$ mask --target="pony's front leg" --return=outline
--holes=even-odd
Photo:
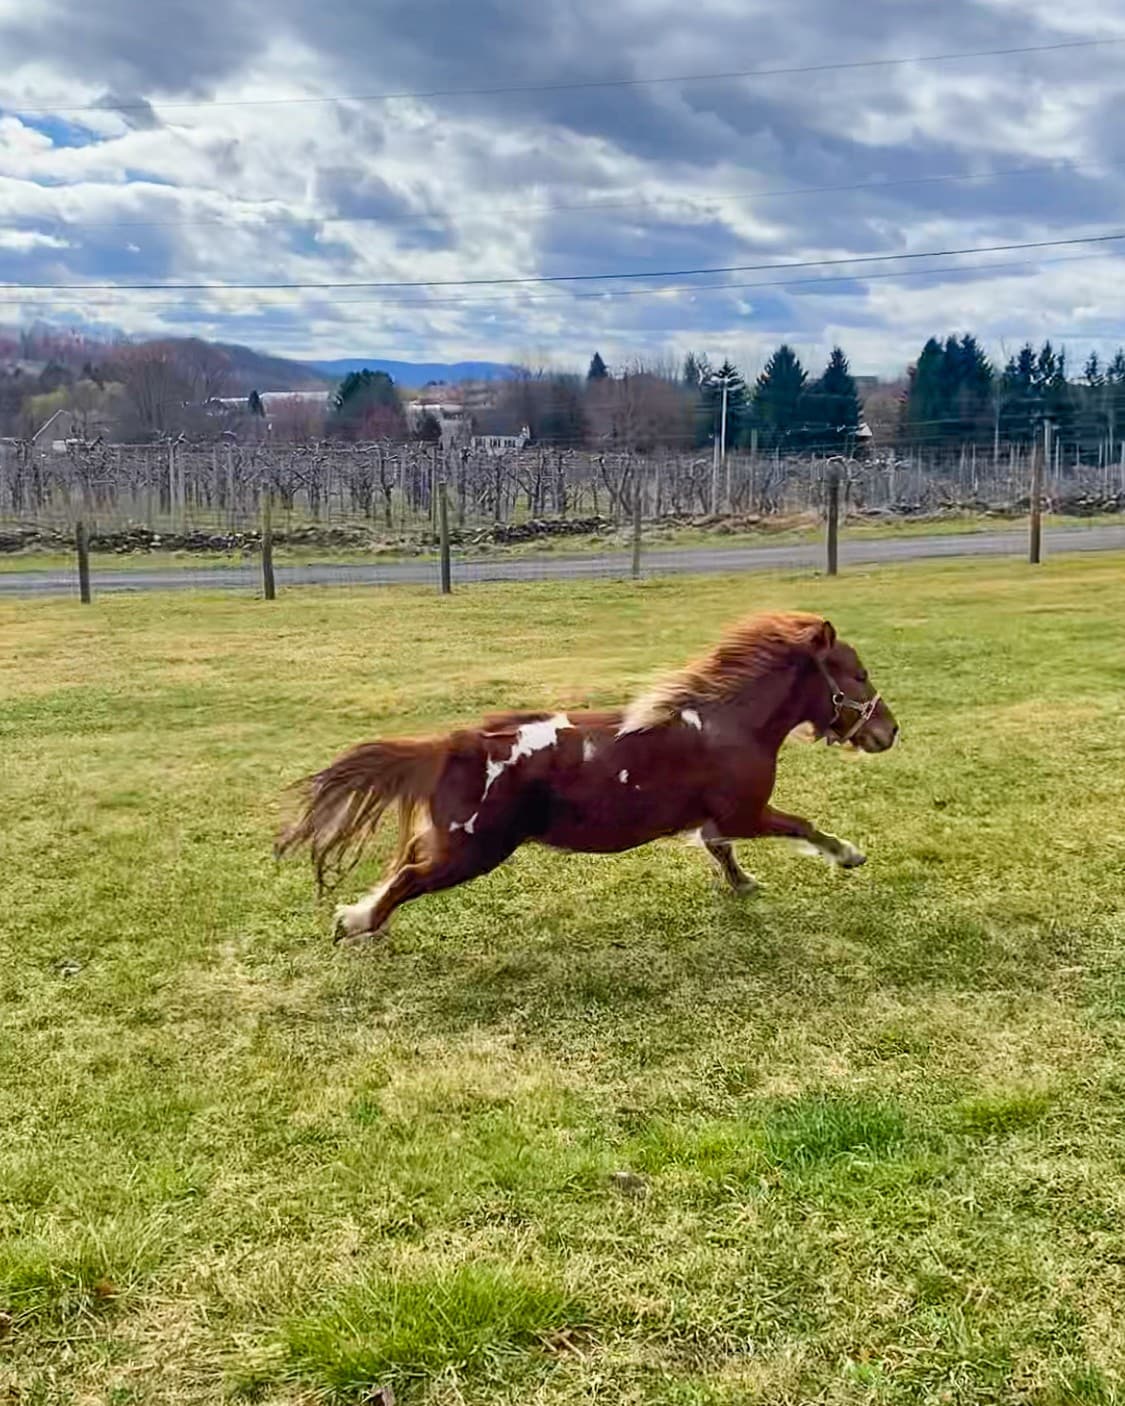
[[[866,862],[866,856],[848,841],[822,831],[803,818],[785,813],[766,806],[758,817],[754,831],[757,836],[786,838],[795,841],[809,852],[820,856],[844,869],[856,868]]]
[[[722,836],[714,822],[708,821],[699,832],[701,841],[719,873],[735,894],[746,896],[756,892],[761,887],[755,878],[742,869],[734,853],[731,841]]]

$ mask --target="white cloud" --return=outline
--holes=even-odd
[[[847,15],[824,0],[797,0],[786,24],[774,9],[710,0],[690,9],[669,0],[535,12],[510,0],[490,0],[491,27],[457,13],[436,24],[398,3],[383,8],[380,46],[368,43],[372,14],[347,0],[323,0],[315,26],[302,6],[237,0],[223,24],[193,27],[175,71],[166,63],[169,35],[136,0],[106,0],[101,27],[88,25],[76,0],[52,0],[42,28],[0,0],[0,42],[25,56],[5,77],[9,93],[30,107],[99,104],[111,90],[118,109],[0,115],[0,215],[10,283],[406,283],[815,260],[1064,236],[1111,226],[1125,178],[1113,122],[1118,50],[735,81],[398,101],[254,103],[253,99],[473,87],[796,64],[1058,41],[1107,31],[1103,11],[1081,0],[1060,16],[1043,0],[951,0],[947,7],[905,7],[881,0]],[[197,330],[295,354],[502,358],[529,344],[584,365],[594,344],[618,360],[699,345],[757,360],[783,336],[819,358],[841,340],[857,370],[895,370],[928,335],[971,326],[983,338],[1040,335],[1048,326],[1101,337],[1111,317],[1112,265],[1044,264],[1039,272],[873,281],[829,289],[704,289],[638,297],[589,296],[601,285],[246,291],[228,290],[5,293],[7,316],[97,317],[129,331]],[[1041,177],[905,184],[920,177],[1017,167],[1049,160],[1098,168]],[[742,282],[784,281],[782,273],[745,274]],[[876,183],[882,190],[799,190]]]
[[[69,247],[67,241],[45,233],[30,230],[0,229],[0,249],[6,249],[15,252],[25,252],[35,249],[65,249]]]

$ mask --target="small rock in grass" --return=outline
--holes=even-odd
[[[627,1171],[617,1171],[610,1175],[609,1179],[611,1187],[621,1194],[636,1199],[642,1199],[648,1196],[649,1186],[645,1179],[637,1174]]]

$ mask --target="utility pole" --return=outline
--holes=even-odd
[[[720,437],[716,434],[713,438],[713,453],[710,500],[711,512],[717,513],[720,472]]]
[[[728,399],[729,387],[737,377],[737,373],[731,374],[712,373],[708,380],[710,384],[721,388],[721,407],[719,431],[713,443],[712,481],[711,486],[711,511],[715,514],[718,510],[720,498],[719,492],[721,475],[726,466],[726,450]],[[727,486],[728,511],[730,494],[728,479]]]
[[[724,374],[723,381],[723,417],[720,421],[719,440],[720,448],[719,453],[720,463],[726,467],[727,457],[727,378]]]

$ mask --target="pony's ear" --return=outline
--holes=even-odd
[[[826,618],[817,629],[813,642],[813,651],[817,654],[824,654],[831,650],[838,638],[834,627]]]

